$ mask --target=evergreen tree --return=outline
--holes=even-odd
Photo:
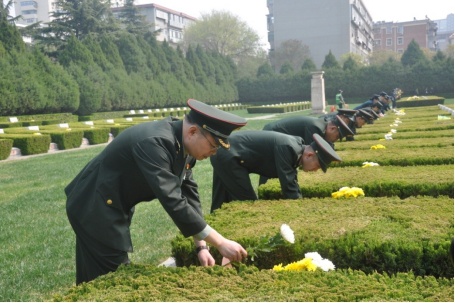
[[[47,26],[40,29],[33,38],[51,55],[55,56],[55,50],[59,51],[66,43],[69,37],[74,36],[77,40],[82,40],[91,33],[97,35],[101,35],[119,30],[117,23],[113,17],[110,8],[110,0],[57,0],[56,5],[57,9],[50,14],[53,19]]]
[[[418,62],[422,62],[426,61],[426,59],[425,55],[415,40],[413,39],[409,44],[407,48],[403,53],[402,58],[401,56],[401,61],[404,66],[412,66],[418,63]]]
[[[315,71],[317,68],[314,62],[311,58],[307,58],[303,63],[301,69],[305,71]]]
[[[273,69],[269,63],[267,62],[263,64],[258,68],[257,75],[256,75],[258,78],[263,77],[271,77],[275,74]]]
[[[280,74],[291,74],[295,71],[294,70],[292,66],[291,63],[290,63],[286,61],[281,67],[280,70]]]
[[[143,15],[141,15],[138,9],[135,5],[135,0],[126,0],[123,8],[120,12],[118,17],[123,25],[124,24],[127,31],[134,34],[143,35],[150,30],[151,24],[146,21],[146,17]]]
[[[325,59],[322,65],[322,69],[340,68],[338,67],[340,67],[338,62],[335,57],[330,50],[328,54],[325,57]]]
[[[10,16],[9,12],[12,7],[13,1],[11,0],[5,5],[3,4],[3,0],[0,4],[0,42],[5,50],[9,52],[14,50],[17,51],[24,51],[25,47],[25,43],[23,41],[20,33],[14,25],[14,20],[17,19]]]

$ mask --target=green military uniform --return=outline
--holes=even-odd
[[[327,125],[329,122],[324,120],[323,118],[319,118],[306,116],[295,116],[282,119],[266,124],[262,130],[273,131],[300,137],[304,139],[305,144],[310,144],[313,140],[313,134],[317,134],[324,138],[326,130]]]
[[[133,251],[130,233],[130,225],[135,205],[143,201],[159,200],[161,204],[185,237],[194,236],[205,238],[211,230],[203,218],[197,185],[193,178],[191,169],[195,164],[196,160],[185,152],[183,138],[184,121],[169,117],[159,121],[142,123],[126,129],[108,145],[98,156],[91,160],[65,189],[67,200],[66,208],[68,217],[76,236],[76,283],[80,284],[117,269],[120,264],[129,262],[127,253]],[[190,99],[187,103],[191,110],[187,118],[209,131],[222,147],[229,147],[227,138],[232,130],[246,124],[246,120],[202,103],[196,100]]]
[[[230,150],[219,150],[216,155],[211,156],[210,160],[213,167],[213,178],[212,201],[211,211],[220,208],[223,203],[235,200],[258,200],[257,196],[249,178],[249,174],[253,173],[273,178],[279,178],[282,192],[284,197],[290,199],[295,199],[301,197],[300,188],[297,181],[297,170],[299,159],[303,152],[305,145],[302,138],[274,132],[252,131],[241,131],[231,135],[229,139],[231,146]]]
[[[301,197],[300,187],[297,178],[297,168],[301,165],[300,161],[305,149],[309,145],[305,145],[302,138],[276,132],[260,131],[241,131],[230,136],[231,150],[221,150],[210,158],[213,168],[212,211],[220,208],[223,203],[235,200],[257,200],[256,194],[251,184],[249,174],[253,173],[270,178],[279,178],[282,194],[286,199],[296,199]],[[333,149],[332,145],[315,133],[311,147],[318,157],[320,168],[325,172],[331,161],[342,161]]]
[[[143,123],[125,130],[85,167],[65,189],[67,197],[67,212],[69,220],[76,234],[77,250],[76,255],[77,269],[77,283],[88,281],[104,273],[115,270],[119,264],[108,259],[106,263],[90,259],[89,255],[106,254],[116,255],[121,264],[127,261],[127,253],[133,250],[129,229],[134,207],[137,203],[158,198],[168,214],[185,236],[197,234],[206,227],[198,197],[197,186],[192,177],[191,167],[196,163],[192,157],[185,157],[182,142],[182,121],[167,118],[163,121]]]

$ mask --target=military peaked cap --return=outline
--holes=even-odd
[[[337,154],[333,148],[333,144],[329,143],[318,134],[313,134],[313,140],[314,140],[310,145],[318,156],[319,163],[321,168],[324,173],[327,171],[327,167],[329,166],[332,161],[342,161],[338,154]]]
[[[338,115],[343,115],[349,117],[355,116],[353,115],[356,114],[357,110],[349,109],[338,109],[337,112]]]
[[[367,111],[363,109],[360,109],[356,114],[356,116],[364,118],[368,124],[372,124],[373,120],[374,120],[374,116]]]
[[[221,147],[227,149],[231,148],[227,137],[231,134],[231,132],[246,125],[247,121],[243,118],[227,112],[193,99],[189,99],[187,103],[191,110],[188,115],[191,121],[211,133],[211,134]]]
[[[336,118],[331,121],[337,126],[340,134],[340,142],[342,138],[347,136],[348,135],[354,135],[355,133],[342,119],[342,118],[337,115],[336,114]]]

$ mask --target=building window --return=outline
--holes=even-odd
[[[377,46],[380,46],[381,44],[381,40],[374,40],[374,44]]]
[[[398,37],[397,40],[397,45],[403,45],[403,38],[402,37]]]
[[[37,14],[37,10],[25,10],[21,12],[23,13],[22,14],[26,15],[29,14]]]
[[[391,38],[387,38],[386,41],[386,46],[391,46],[392,44],[392,39]]]
[[[402,49],[397,49],[398,54],[399,53],[403,53],[405,51]]]
[[[392,27],[391,26],[387,26],[386,29],[386,34],[391,34],[392,32]]]
[[[22,6],[32,6],[36,8],[37,7],[37,3],[34,1],[24,1],[19,4]]]
[[[404,32],[404,27],[401,25],[397,27],[397,33],[399,34],[403,34]]]

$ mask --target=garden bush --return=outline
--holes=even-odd
[[[280,302],[284,301],[305,302],[321,301],[326,302],[355,302],[359,301],[382,302],[390,301],[407,302],[411,301],[430,302],[452,302],[454,289],[453,279],[416,276],[410,272],[391,275],[376,273],[368,274],[355,270],[339,270],[332,272],[317,271],[313,272],[275,272],[271,270],[259,270],[254,267],[243,267],[238,271],[217,266],[211,267],[169,268],[147,265],[135,264],[120,267],[115,274],[109,274],[101,277],[88,284],[83,284],[60,293],[53,296],[53,301],[89,301],[130,302],[135,301],[158,302],[243,302],[247,301],[260,302]]]
[[[332,193],[337,191],[342,187],[358,187],[362,188],[366,196],[371,197],[396,196],[403,198],[420,195],[434,196],[445,195],[453,197],[454,193],[454,177],[453,173],[454,169],[454,165],[428,165],[424,166],[407,166],[398,168],[394,166],[352,167],[332,167],[328,169],[326,173],[320,171],[314,172],[305,172],[299,171],[298,178],[303,198],[320,197],[330,197]],[[259,199],[269,200],[282,198],[281,188],[278,179],[269,179],[266,184],[259,186],[258,191],[258,195]]]
[[[10,156],[12,147],[13,147],[13,140],[9,139],[0,139],[0,160],[4,160],[8,158]]]
[[[333,262],[337,268],[348,268],[361,270],[366,273],[381,272],[394,273],[412,271],[417,275],[432,275],[438,277],[453,277],[453,267],[450,249],[453,236],[453,199],[446,196],[437,198],[419,196],[403,200],[397,197],[383,198],[373,198],[367,197],[337,200],[332,198],[267,201],[263,200],[252,202],[247,201],[226,203],[211,215],[206,217],[207,223],[228,238],[236,240],[246,248],[257,246],[261,237],[270,237],[277,233],[282,223],[288,223],[294,231],[296,242],[278,247],[270,252],[259,252],[257,258],[247,260],[245,264],[252,264],[262,269],[270,269],[280,263],[286,264],[302,259],[307,252],[316,251]],[[173,255],[180,266],[196,265],[198,262],[191,239],[177,235],[172,244]],[[212,253],[220,263],[221,255],[214,249]]]
[[[51,138],[50,135],[43,135],[39,133],[35,134],[0,134],[0,139],[13,139],[13,147],[19,148],[22,155],[31,155],[43,153],[47,153],[51,142]]]

